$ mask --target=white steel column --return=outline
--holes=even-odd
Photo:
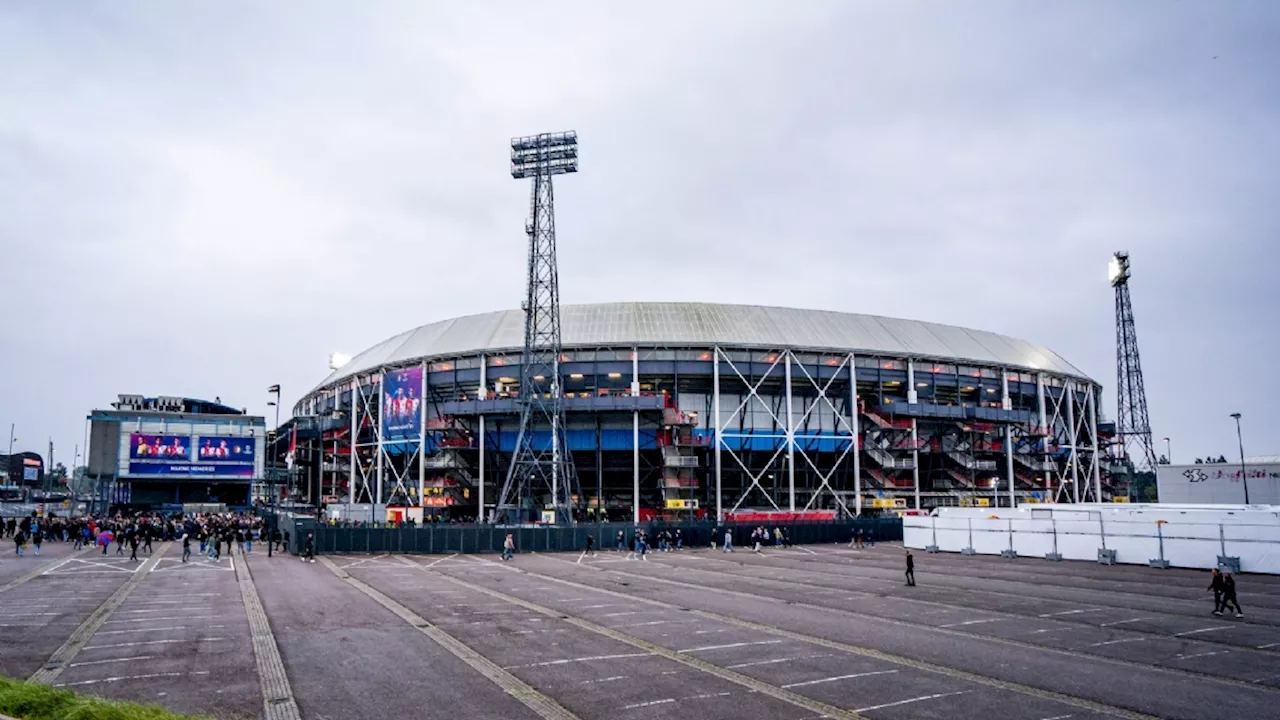
[[[427,364],[425,360],[421,362],[422,377],[419,397],[421,403],[418,457],[418,468],[417,501],[421,507],[424,501],[423,496],[425,485],[425,442],[428,400],[428,381]]]
[[[1100,476],[1101,448],[1098,439],[1096,401],[1093,385],[1088,385],[1087,407],[1089,424],[1090,442],[1093,447],[1091,469],[1091,474],[1095,496],[1095,502],[1103,502],[1101,493]]]
[[[792,404],[792,393],[791,354],[790,350],[784,350],[785,370],[785,384],[786,420],[787,428],[786,435],[788,464],[789,512],[795,512],[795,443]]]
[[[1048,436],[1044,379],[1043,373],[1037,373],[1037,400],[1040,432],[1045,434],[1039,435],[1043,448],[1039,459],[1042,466],[1047,460],[1048,454],[1047,450]],[[1052,494],[1054,489],[1050,487],[1051,478],[1048,470],[1044,470],[1045,491]]]
[[[1074,503],[1080,503],[1079,474],[1077,443],[1077,437],[1075,421],[1075,399],[1074,380],[1066,379],[1063,384],[1062,391],[1067,407],[1067,417],[1068,437],[1071,443],[1070,453]]]
[[[914,404],[918,402],[918,395],[915,378],[914,367],[914,360],[909,358],[907,361],[907,403]]]
[[[639,436],[639,415],[638,410],[633,410],[633,517],[635,525],[640,523],[640,459]],[[633,381],[638,389],[638,348],[633,348],[632,358],[633,372]],[[665,406],[663,411],[665,415]]]
[[[358,387],[359,381],[358,377],[353,377],[351,381],[351,401],[350,412],[351,422],[349,442],[350,447],[349,460],[349,486],[348,519],[350,521],[356,499],[356,484],[358,453],[357,441],[358,437],[359,407]]]
[[[855,516],[860,516],[862,509],[862,498],[860,454],[861,448],[861,414],[858,402],[856,368],[856,356],[851,352],[849,356],[850,378],[850,401],[852,405],[851,412],[853,423],[853,459],[855,502]]]
[[[384,462],[383,458],[384,452],[384,413],[382,408],[385,377],[385,369],[379,372],[377,391],[378,422],[376,427],[377,435],[376,482],[376,496],[373,505],[381,503],[383,495]]]
[[[921,507],[919,461],[918,438],[918,419],[912,418],[911,436],[912,446],[913,468],[914,508],[919,511]]]
[[[1016,507],[1015,494],[1015,481],[1013,457],[1013,446],[1012,423],[1008,421],[1005,425],[1005,437],[1004,437],[1006,460],[1006,478],[1009,488],[1010,509]],[[1009,391],[1009,384],[1008,371],[1004,370],[1001,374],[1002,408],[1007,411],[1011,410],[1011,399]]]
[[[486,436],[485,417],[482,404],[478,422],[479,431],[478,490],[478,505],[477,522],[485,523],[485,474]],[[478,400],[482,402],[487,400],[488,393],[487,384],[487,356],[480,355],[480,391]]]
[[[720,385],[719,356],[720,352],[717,346],[713,350],[713,422],[715,447],[714,452],[715,480],[715,508],[717,521],[723,520],[722,505],[721,442]]]

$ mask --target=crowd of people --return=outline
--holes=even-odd
[[[39,555],[42,545],[47,542],[72,543],[75,549],[100,548],[102,555],[107,555],[113,545],[117,556],[123,556],[127,547],[130,560],[139,561],[138,553],[152,554],[154,542],[183,542],[182,562],[190,561],[192,544],[198,544],[200,554],[214,560],[235,549],[242,553],[252,553],[254,545],[269,542],[277,549],[289,542],[288,530],[269,530],[265,519],[253,513],[187,514],[178,513],[167,515],[145,513],[83,516],[65,519],[52,514],[45,518],[33,513],[30,517],[10,518],[0,522],[0,538],[9,537],[14,542],[16,555],[23,556],[30,545],[35,555]]]

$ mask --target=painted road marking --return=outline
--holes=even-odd
[[[1177,637],[1227,629],[1234,626],[1224,625],[1222,626],[1217,626],[1176,633],[1172,636]]]
[[[53,687],[68,687],[89,685],[116,682],[126,680],[131,680],[150,679],[162,677],[169,677],[207,675],[211,671],[195,671],[193,672],[168,672],[123,676],[117,676],[94,680],[89,680],[66,683],[57,683]]]
[[[707,646],[678,650],[675,652],[688,653],[710,651],[750,646],[778,644],[784,641],[778,639],[773,640],[767,640]]]
[[[86,651],[99,649],[129,647],[168,644],[225,641],[229,638],[219,637],[207,637],[209,638],[183,639],[178,639],[147,641],[138,641],[122,643],[94,645],[81,648]]]
[[[396,615],[497,685],[514,698],[547,720],[579,720],[577,716],[549,697],[500,667],[490,660],[419,615],[375,588],[351,576],[326,556],[318,558],[330,571],[341,579]],[[421,568],[425,572],[433,572],[406,558],[401,558],[402,562]]]
[[[852,674],[831,677],[813,680],[798,682],[782,685],[781,687],[785,689],[821,684],[843,680],[871,676],[894,674],[900,671],[894,668],[894,670],[874,671]],[[856,712],[862,712],[865,710],[859,710]]]
[[[1228,653],[1230,650],[1223,650],[1219,651],[1211,651],[1188,655],[1177,655],[1176,657],[1183,660],[1195,658],[1219,655]]]
[[[619,654],[573,658],[539,662],[535,663],[518,665],[506,666],[502,669],[515,669],[550,666],[560,665],[578,662],[642,657],[649,656],[649,653],[627,653],[625,654]]]
[[[156,656],[148,655],[142,656],[135,656],[120,658],[115,658],[100,660],[76,662],[70,663],[69,667],[76,667],[88,665],[92,665],[139,660],[146,660],[151,659]]]
[[[775,664],[785,662],[790,662],[795,660],[834,657],[830,654],[813,654],[809,655],[750,662],[727,665],[726,668],[731,669],[746,667]]]
[[[107,622],[107,618],[125,602],[129,595],[146,576],[146,572],[133,574],[105,600],[75,629],[71,635],[50,657],[44,666],[31,675],[28,681],[51,685],[58,677],[64,668],[91,640],[94,634]],[[157,564],[169,546],[162,544],[160,551],[143,563],[148,572]]]
[[[720,692],[718,693],[713,693],[690,696],[682,698],[668,698],[626,705],[621,708],[624,710],[636,709],[665,704],[695,700],[729,696],[731,692]]]
[[[1132,618],[1123,620],[1104,623],[1100,623],[1100,627],[1108,627],[1142,621],[1152,619],[1150,618]]]
[[[1091,612],[1095,612],[1107,610],[1107,608],[1087,608],[1085,609],[1080,609],[1048,613],[1038,615],[1038,617],[1045,618],[1078,614]]]
[[[929,695],[888,703],[863,708],[859,708],[856,712],[868,712],[885,708],[898,706],[907,704],[963,694],[968,693],[973,691],[964,690],[966,691],[956,691]],[[1061,716],[1063,719],[1071,716]]]
[[[987,619],[978,619],[940,625],[939,627],[946,628],[959,627],[985,623],[996,622],[1005,619],[1003,618],[991,618]]]
[[[185,625],[153,628],[149,628],[145,631],[145,635],[164,631],[194,629],[204,630],[209,629],[221,629],[227,626],[218,623],[213,625],[203,625],[193,626]],[[144,632],[137,629],[124,629],[122,630],[101,630],[94,636],[101,635],[128,634],[132,635],[144,634]]]
[[[1140,642],[1145,640],[1145,638],[1137,637],[1139,638],[1125,638],[1099,642],[1083,646],[1084,647],[1099,647],[1123,643],[1130,642]]]

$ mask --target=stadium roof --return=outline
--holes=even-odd
[[[742,305],[664,302],[636,302],[562,306],[563,344],[567,347],[652,346],[718,346],[837,350],[897,356],[965,360],[977,363],[1038,370],[1088,379],[1086,375],[1051,350],[1031,342],[990,332],[927,322],[839,312]],[[519,351],[523,342],[523,312],[516,309],[442,320],[398,334],[355,356],[348,364],[331,374],[319,387],[325,387],[347,377],[383,366],[400,366],[421,358],[449,357],[480,352]]]

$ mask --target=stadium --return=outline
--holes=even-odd
[[[1056,353],[1035,343],[979,330],[876,316],[782,308],[692,303],[616,303],[564,306],[560,371],[567,416],[566,440],[579,476],[574,502],[581,518],[644,519],[658,514],[720,517],[746,511],[858,514],[876,509],[921,510],[947,505],[1007,506],[1012,502],[1103,500],[1124,492],[1111,479],[1103,450],[1113,429],[1099,421],[1101,387]],[[387,506],[392,518],[491,516],[517,439],[524,313],[513,310],[443,320],[400,333],[355,356],[302,398],[275,441],[278,458],[292,445],[295,462],[288,481],[294,499],[339,508]]]

